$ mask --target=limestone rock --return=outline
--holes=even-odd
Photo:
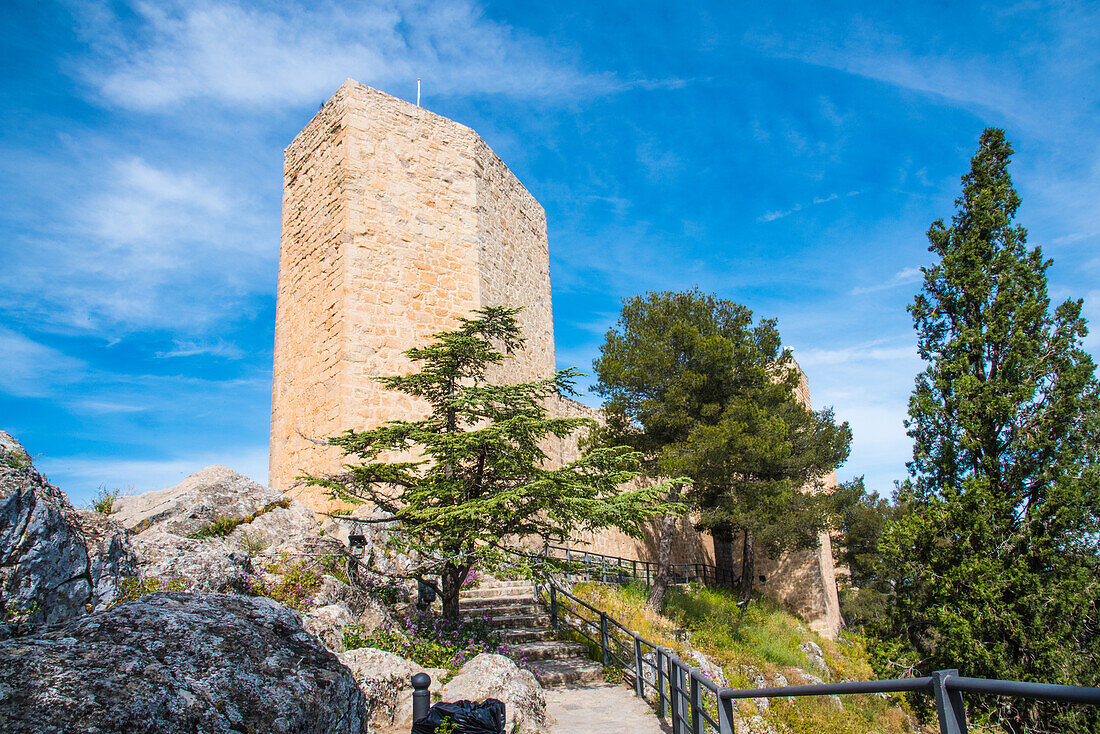
[[[210,466],[188,477],[176,487],[116,499],[112,517],[134,533],[131,540],[142,575],[146,578],[181,579],[190,590],[209,592],[242,591],[246,589],[249,576],[258,570],[252,560],[254,556],[272,557],[272,549],[277,548],[283,553],[298,555],[307,540],[317,535],[317,525],[312,513],[303,505],[289,500],[279,492],[259,484],[239,473],[222,466]],[[222,520],[244,521],[223,535],[197,538],[191,536]]]
[[[224,538],[192,539],[168,532],[162,527],[155,527],[131,537],[131,543],[143,578],[166,580],[181,579],[188,590],[203,592],[245,591],[249,574],[254,571],[249,555]]]
[[[66,623],[42,627],[31,635],[0,642],[0,718],[7,733],[104,732],[217,733],[238,731],[359,734],[365,726],[365,699],[350,672],[302,628],[296,613],[267,599],[228,595],[161,592]]]
[[[119,585],[123,577],[137,577],[138,567],[124,528],[109,516],[92,510],[76,510],[89,559],[89,575],[93,590],[91,602],[94,611],[102,611],[115,601],[120,592]]]
[[[315,608],[306,613],[303,620],[304,628],[319,639],[327,648],[337,653],[345,652],[343,637],[345,628],[351,621],[351,616],[345,606],[338,604],[331,604]]]
[[[8,434],[0,432],[0,623],[16,621],[31,624],[63,621],[104,606],[114,600],[120,577],[136,574],[136,568],[121,528],[96,512],[81,517],[64,494],[35,470],[26,451]]]
[[[161,490],[120,497],[115,501],[112,516],[129,530],[138,533],[160,524],[166,532],[187,537],[220,519],[246,517],[285,499],[282,493],[259,484],[240,473],[223,466],[213,465],[187,477],[179,485]]]
[[[710,680],[720,687],[726,687],[728,684],[722,667],[708,658],[702,653],[692,649],[687,656],[695,663],[697,668]]]
[[[813,640],[807,640],[799,645],[799,649],[804,652],[812,668],[822,675],[829,675],[829,669],[824,657],[822,649]]]
[[[439,693],[442,688],[440,681],[447,671],[423,667],[392,653],[372,648],[358,648],[338,655],[341,662],[350,669],[365,696],[367,716],[370,726],[385,728],[399,726],[407,731],[412,725],[412,699],[411,676],[424,671],[431,677],[430,693]]]
[[[531,732],[543,733],[548,731],[545,695],[534,674],[529,671],[521,669],[511,660],[501,655],[489,653],[481,653],[464,665],[456,676],[443,687],[442,693],[444,701],[470,700],[479,702],[491,697],[505,702],[507,715],[506,731]]]

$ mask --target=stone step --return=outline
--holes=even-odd
[[[469,599],[488,599],[492,598],[511,597],[517,598],[526,597],[534,597],[534,589],[530,586],[526,588],[519,587],[483,588],[460,591],[460,600]]]
[[[515,615],[503,615],[484,618],[484,624],[489,627],[495,629],[517,629],[541,627],[547,627],[550,622],[549,617],[544,614],[519,614]]]
[[[529,661],[555,660],[585,657],[588,653],[588,648],[580,643],[568,641],[545,640],[509,646],[508,655],[514,658],[524,658]]]
[[[510,599],[505,598],[496,600],[468,600],[460,603],[460,609],[464,615],[475,617],[482,616],[495,616],[521,614],[535,614],[544,613],[544,607],[532,599]]]
[[[537,677],[540,683],[545,687],[560,686],[598,681],[603,679],[603,666],[599,663],[586,658],[571,658],[562,660],[548,660],[538,664],[539,671]]]
[[[525,587],[529,588],[533,588],[533,582],[528,579],[520,579],[516,580],[495,580],[482,583],[475,587],[462,589],[462,592],[473,591],[491,588],[521,588]]]
[[[552,639],[553,635],[552,631],[545,627],[532,627],[528,628],[515,628],[502,632],[501,639],[502,643],[510,646],[539,641],[547,641]]]

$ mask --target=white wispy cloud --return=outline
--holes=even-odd
[[[26,321],[46,327],[91,332],[114,337],[137,330],[162,328],[184,334],[225,319],[234,304],[269,287],[277,252],[277,222],[257,223],[249,193],[229,189],[225,182],[197,172],[154,165],[141,157],[127,156],[80,173],[84,177],[85,191],[71,200],[57,202],[62,209],[52,226],[23,237],[23,246],[12,248],[11,267],[0,274],[0,304]]]
[[[199,355],[220,357],[235,360],[243,357],[244,353],[238,346],[220,339],[213,342],[207,342],[176,340],[173,350],[157,352],[155,356],[160,359],[169,358],[198,356]]]
[[[42,397],[50,394],[60,387],[80,381],[87,372],[87,364],[82,360],[71,357],[56,349],[37,342],[19,333],[0,327],[0,353],[4,365],[0,370],[0,390],[16,397]]]
[[[911,345],[883,346],[891,341],[903,341],[903,337],[895,340],[881,340],[844,347],[829,349],[812,348],[799,350],[794,353],[796,359],[802,368],[825,365],[837,365],[854,363],[865,364],[871,362],[885,362],[900,361],[919,362],[919,356],[915,347]]]
[[[860,295],[882,291],[913,284],[921,282],[924,276],[920,268],[910,267],[906,267],[896,273],[890,278],[883,282],[869,286],[862,286],[853,288],[849,291],[849,295]]]
[[[786,217],[801,211],[810,207],[830,202],[840,198],[840,194],[833,193],[826,196],[813,198],[808,204],[798,203],[789,209],[769,211],[758,217],[757,221],[762,222],[769,222]],[[850,191],[843,196],[850,197],[858,195],[860,191]]]
[[[463,0],[448,0],[427,4],[402,0],[365,3],[351,7],[325,1],[297,7],[289,3],[250,8],[235,2],[197,1],[191,2],[138,3],[132,8],[138,23],[101,11],[85,18],[82,30],[97,53],[82,74],[107,101],[125,108],[149,111],[169,110],[195,100],[210,100],[224,105],[266,108],[322,101],[349,76],[374,86],[410,85],[422,77],[427,100],[434,94],[488,94],[538,97],[609,91],[619,84],[610,75],[584,73],[546,44],[486,18],[476,4]]]

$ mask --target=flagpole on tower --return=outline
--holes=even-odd
[[[416,105],[419,109],[420,106],[421,90],[421,80],[419,77],[417,80],[417,94]]]

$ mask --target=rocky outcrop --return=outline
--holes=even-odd
[[[507,716],[506,731],[543,733],[548,731],[545,696],[542,688],[532,672],[519,668],[509,657],[483,652],[464,665],[458,674],[443,687],[442,694],[445,701],[467,700],[482,701],[488,698],[495,698],[505,703]]]
[[[296,553],[305,540],[318,534],[317,524],[311,511],[281,494],[223,466],[210,466],[188,477],[176,487],[116,499],[111,517],[132,532],[131,541],[143,578],[178,579],[190,590],[214,592],[246,590],[249,576],[255,572],[253,557],[279,548]]]
[[[141,732],[174,733],[253,732],[360,734],[366,723],[365,700],[350,671],[303,629],[296,613],[265,598],[163,591],[66,623],[44,626],[30,635],[0,642],[0,721],[5,732]]]
[[[0,623],[18,622],[31,624],[62,621],[93,611],[103,609],[115,599],[121,578],[136,575],[135,560],[130,552],[122,527],[99,513],[77,511],[62,492],[35,470],[28,453],[9,435],[0,431]]]
[[[385,729],[396,727],[408,731],[412,724],[412,696],[411,677],[423,671],[431,677],[430,692],[437,693],[441,691],[441,677],[447,674],[445,670],[420,667],[415,663],[392,653],[372,648],[359,648],[338,655],[341,662],[348,667],[365,695],[368,721],[371,727]]]

